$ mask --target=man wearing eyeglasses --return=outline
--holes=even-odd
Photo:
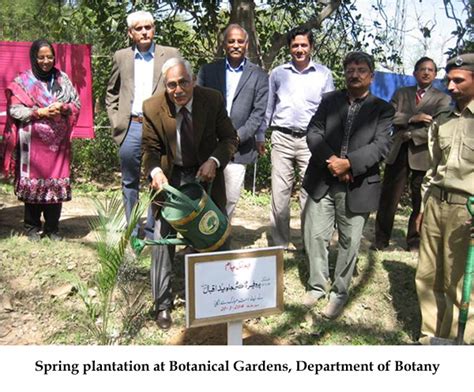
[[[142,124],[143,120],[142,103],[153,94],[158,93],[164,90],[163,84],[161,80],[161,68],[166,60],[173,57],[180,56],[179,51],[175,48],[157,45],[153,41],[155,29],[153,16],[149,12],[139,11],[127,15],[128,35],[132,42],[132,46],[118,51],[114,54],[111,74],[107,88],[106,101],[107,111],[112,130],[112,134],[115,141],[119,146],[119,155],[122,178],[122,189],[125,212],[128,221],[133,207],[138,199],[140,179]],[[150,208],[145,227],[145,236],[153,239],[153,228],[154,220]],[[138,235],[138,226],[132,234]]]
[[[346,85],[346,89],[332,92],[324,95],[316,113],[309,123],[307,141],[311,156],[302,184],[308,195],[304,215],[304,242],[309,261],[308,291],[303,301],[306,306],[311,307],[324,298],[330,299],[322,312],[323,317],[334,319],[341,314],[348,299],[351,280],[356,262],[363,229],[371,211],[375,211],[378,206],[381,189],[381,182],[379,164],[389,152],[391,141],[391,131],[394,109],[390,104],[370,94],[369,89],[374,74],[374,62],[371,56],[363,52],[351,52],[345,58],[343,63]],[[328,254],[329,243],[336,223],[338,234],[338,251],[334,276],[329,275]]]
[[[422,57],[416,62],[413,74],[417,82],[417,86],[402,87],[396,91],[391,101],[396,111],[393,123],[395,129],[391,151],[386,160],[382,193],[376,219],[375,232],[375,242],[372,246],[372,250],[382,250],[388,246],[392,231],[396,209],[409,179],[412,210],[409,220],[406,238],[407,251],[418,251],[419,245],[419,235],[416,230],[415,220],[420,211],[421,203],[421,186],[423,178],[429,166],[428,145],[428,129],[435,115],[443,109],[448,107],[451,101],[450,97],[437,89],[432,85],[437,73],[437,66],[430,57]]]
[[[238,143],[237,133],[226,111],[224,100],[220,92],[215,90],[198,86],[194,87],[192,66],[187,61],[180,58],[171,58],[162,66],[162,77],[166,91],[150,98],[143,103],[143,112],[144,116],[142,146],[145,173],[152,178],[151,184],[154,189],[161,190],[164,184],[169,183],[175,187],[194,181],[198,179],[206,183],[213,182],[211,197],[218,207],[225,213],[226,201],[224,177],[223,171],[237,149]],[[172,301],[171,286],[171,265],[174,255],[174,246],[154,246],[152,250],[152,264],[151,275],[153,296],[157,313],[156,322],[161,329],[166,330],[170,328],[172,323],[171,314]],[[168,223],[157,214],[155,225],[155,239],[163,238],[172,232]]]

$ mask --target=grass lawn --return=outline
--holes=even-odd
[[[86,327],[88,319],[84,305],[67,276],[73,272],[87,284],[89,297],[95,302],[99,301],[94,280],[98,267],[95,237],[88,225],[88,219],[96,213],[90,198],[76,191],[73,201],[64,204],[61,226],[65,240],[56,242],[45,239],[33,244],[22,233],[22,206],[12,195],[11,187],[1,186],[0,192],[0,344],[60,344],[79,345],[96,344],[97,340]],[[403,251],[404,239],[408,214],[406,209],[400,209],[396,222],[391,246],[386,252],[373,252],[368,249],[373,237],[374,216],[371,216],[364,233],[356,275],[353,280],[350,300],[341,316],[332,322],[319,315],[324,302],[309,310],[301,304],[307,277],[306,258],[301,248],[301,237],[299,233],[299,212],[295,201],[292,207],[292,234],[296,250],[284,254],[284,295],[285,311],[281,314],[244,321],[244,345],[398,345],[411,344],[417,340],[420,318],[414,283],[417,254]],[[149,279],[150,251],[146,250],[137,260],[127,251],[111,307],[110,335],[116,344],[153,345],[178,344],[194,345],[209,344],[226,344],[226,324],[190,329],[185,328],[184,262],[182,258],[176,258],[174,265],[173,290],[175,294],[172,329],[166,333],[158,329],[153,320]],[[269,234],[269,196],[264,193],[254,197],[247,192],[239,204],[233,224],[233,244],[234,248],[266,247]],[[330,252],[331,263],[335,260],[334,246]],[[99,314],[95,323],[102,322]]]

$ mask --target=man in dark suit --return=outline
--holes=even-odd
[[[377,209],[381,188],[379,164],[388,153],[390,146],[390,135],[394,110],[390,104],[370,94],[369,87],[373,77],[374,65],[372,57],[362,52],[352,52],[347,55],[343,63],[347,90],[339,90],[325,94],[316,113],[309,123],[307,141],[312,155],[302,185],[309,195],[304,212],[304,242],[309,261],[310,275],[308,281],[309,290],[304,298],[304,304],[309,307],[328,295],[329,301],[323,312],[323,316],[330,319],[338,317],[347,301],[350,283],[356,261],[363,229],[370,212]],[[332,285],[329,278],[328,255],[328,246],[336,222],[338,233],[338,254]]]
[[[153,17],[149,12],[139,11],[127,15],[128,35],[133,43],[131,47],[121,49],[114,54],[111,74],[107,88],[106,101],[107,111],[112,130],[112,134],[115,141],[119,146],[119,155],[122,178],[122,189],[125,212],[128,221],[133,207],[138,199],[140,179],[142,122],[142,102],[153,94],[165,91],[161,78],[161,67],[167,59],[179,56],[179,52],[176,48],[161,46],[153,42],[155,30]],[[153,228],[154,220],[150,210],[144,232],[147,237],[153,238]],[[138,226],[134,231],[134,235],[138,235]]]
[[[245,177],[246,165],[255,162],[257,158],[257,150],[264,152],[264,134],[258,135],[260,140],[256,140],[257,132],[264,119],[268,96],[268,76],[263,69],[252,63],[245,57],[248,46],[248,34],[239,24],[230,24],[224,32],[224,47],[226,54],[226,58],[203,66],[199,71],[197,83],[202,86],[219,90],[225,98],[227,111],[239,136],[239,148],[231,162],[227,165],[224,171],[226,186],[227,204],[226,208],[229,219],[231,219],[240,195]]]
[[[382,194],[376,218],[375,239],[372,249],[382,250],[388,246],[392,230],[397,206],[410,176],[410,181],[412,212],[409,219],[406,239],[407,243],[407,250],[417,251],[419,246],[419,235],[416,230],[415,220],[420,211],[421,201],[421,185],[424,176],[429,167],[428,143],[428,129],[434,116],[444,108],[448,107],[451,101],[449,96],[433,87],[432,83],[437,73],[437,67],[433,60],[427,57],[422,57],[416,62],[413,74],[417,82],[417,86],[403,87],[396,91],[391,101],[396,111],[393,122],[395,130],[391,152],[386,160]]]
[[[190,63],[180,58],[171,58],[163,65],[162,72],[166,92],[154,96],[145,101],[143,105],[144,122],[142,144],[145,173],[152,179],[151,186],[158,191],[168,182],[174,187],[193,181],[197,177],[206,182],[213,181],[211,197],[218,207],[225,213],[226,198],[223,170],[236,150],[238,143],[237,134],[226,112],[224,101],[220,93],[214,90],[197,86],[193,88],[193,73]],[[171,273],[171,264],[174,254],[174,246],[154,246],[152,252],[151,280],[153,296],[157,313],[157,323],[160,328],[167,329],[171,326],[170,310],[172,305],[170,277]],[[171,230],[169,224],[156,214],[154,238],[159,239],[169,234]]]

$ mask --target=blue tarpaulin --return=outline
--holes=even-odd
[[[410,75],[404,75],[393,73],[386,72],[382,72],[376,71],[371,86],[371,93],[374,95],[387,101],[391,101],[390,100],[396,90],[401,87],[410,86],[416,85],[416,81],[414,77]],[[441,79],[437,79],[433,82],[433,86],[444,92],[448,93],[445,85]]]

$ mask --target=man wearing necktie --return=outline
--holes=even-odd
[[[178,58],[171,58],[162,66],[162,76],[166,92],[153,96],[143,103],[143,131],[142,144],[144,168],[145,172],[151,179],[151,186],[156,190],[161,190],[164,184],[169,183],[175,187],[194,181],[197,177],[207,183],[213,181],[211,197],[218,207],[225,213],[226,199],[223,170],[237,149],[238,139],[235,129],[227,113],[223,97],[219,91],[194,85],[192,68],[188,61]],[[153,297],[157,314],[156,322],[161,329],[169,329],[172,322],[170,313],[172,305],[171,282],[171,265],[174,255],[174,246],[155,246],[152,250],[151,280]],[[158,239],[166,236],[172,231],[168,223],[160,216],[159,211],[155,211],[155,223],[154,238]]]
[[[382,193],[376,219],[375,232],[375,241],[371,247],[375,250],[381,250],[388,247],[398,204],[408,181],[410,186],[412,211],[409,220],[406,238],[408,251],[417,251],[419,246],[419,235],[416,230],[415,221],[421,207],[421,184],[424,176],[429,166],[429,160],[427,143],[428,139],[428,129],[434,116],[444,108],[448,107],[451,101],[449,96],[433,87],[432,83],[437,73],[437,67],[433,60],[427,57],[422,57],[416,62],[413,74],[417,82],[417,86],[403,87],[396,91],[391,101],[396,111],[393,123],[394,129],[393,144],[389,155],[386,160]]]

